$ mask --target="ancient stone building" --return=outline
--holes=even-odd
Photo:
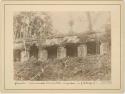
[[[93,34],[87,34],[87,38],[83,41],[82,42],[79,36],[70,36],[58,37],[45,39],[45,41],[43,42],[41,42],[35,39],[33,40],[29,40],[15,41],[14,44],[14,59],[15,61],[19,61],[23,62],[27,60],[31,57],[35,57],[37,59],[41,61],[44,61],[48,59],[54,59],[56,58],[61,59],[65,57],[84,57],[92,55],[102,55],[107,53],[109,49],[109,45],[107,41],[104,41],[99,38],[96,35],[96,33],[91,33]]]

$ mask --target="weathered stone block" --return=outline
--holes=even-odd
[[[21,52],[21,62],[24,62],[28,60],[29,58],[29,52],[24,50],[22,51]]]
[[[48,54],[47,50],[42,48],[43,49],[39,49],[39,56],[38,57],[40,58],[37,58],[41,61],[43,61],[47,60],[48,56]]]
[[[61,59],[65,57],[66,57],[66,48],[64,47],[58,47],[57,52],[57,58]]]
[[[78,48],[78,57],[85,57],[87,54],[87,49],[86,45],[82,44],[83,45],[79,45]]]
[[[100,48],[100,53],[101,55],[106,54],[108,53],[108,49],[109,49],[108,43],[101,43]]]

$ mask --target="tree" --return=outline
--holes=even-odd
[[[43,12],[39,13],[41,12],[37,13],[39,12],[20,12],[19,14],[15,15],[14,16],[13,21],[14,21],[13,25],[14,29],[13,27],[14,33],[14,39],[20,39],[18,38],[25,39],[26,39],[30,37],[35,36],[38,38],[46,38],[48,36],[52,35],[52,28],[53,30],[51,19],[49,15],[47,13]]]

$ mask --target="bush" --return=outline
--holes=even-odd
[[[32,57],[25,63],[19,64],[15,64],[15,79],[18,80],[38,80],[42,81],[47,80],[45,81],[50,80],[52,81],[57,80],[91,80],[110,80],[111,78],[111,69],[110,56],[106,55],[102,55],[104,56],[94,56],[88,57],[88,56],[84,58],[79,57],[75,57],[71,58],[67,57],[62,59],[48,59],[48,60],[43,62],[36,59],[37,58]]]

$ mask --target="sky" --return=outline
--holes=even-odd
[[[71,27],[69,23],[72,19],[73,22],[72,29],[74,33],[76,33],[85,32],[89,30],[88,25],[89,27],[87,12],[49,12],[49,14],[51,17],[52,22],[54,29],[54,31],[58,32],[56,33],[61,33],[65,34],[70,32],[68,31],[71,31]],[[95,31],[100,32],[104,32],[105,30],[105,25],[108,23],[110,23],[110,12],[106,11],[95,12],[93,11],[94,12],[89,12],[90,14],[91,19],[92,23],[92,29]]]

